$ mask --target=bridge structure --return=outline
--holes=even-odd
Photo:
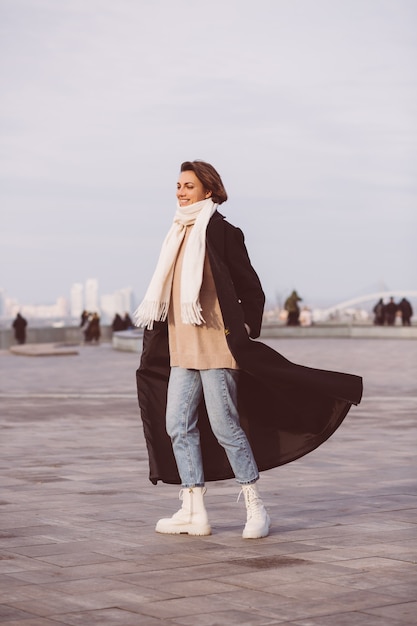
[[[394,290],[390,291],[383,291],[375,292],[365,295],[360,296],[344,301],[325,309],[323,312],[326,315],[331,315],[339,311],[345,310],[355,306],[355,305],[367,302],[376,302],[380,299],[386,299],[391,297],[396,298],[400,297],[413,298],[417,298],[417,290]]]

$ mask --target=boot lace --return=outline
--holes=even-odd
[[[242,494],[244,495],[245,502],[247,509],[247,515],[248,519],[253,517],[262,518],[263,516],[263,503],[261,499],[258,495],[254,488],[249,485],[244,488],[242,487],[238,495],[237,501],[238,503]]]

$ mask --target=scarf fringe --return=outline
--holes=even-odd
[[[169,302],[164,302],[150,301],[144,300],[139,306],[134,313],[134,320],[135,326],[146,328],[151,331],[153,328],[154,321],[164,321],[167,317],[169,306]]]
[[[188,240],[184,254],[180,289],[181,317],[183,324],[200,325],[205,322],[199,300],[199,293],[201,288],[206,247],[206,230],[210,219],[216,210],[217,206],[210,198],[185,207],[180,207],[178,203],[174,221],[163,243],[157,264],[143,301],[136,310],[134,314],[134,322],[136,326],[152,330],[155,321],[163,321],[167,318],[171,293],[174,268],[178,253],[184,238],[187,225],[194,224]]]
[[[196,302],[190,303],[181,303],[181,319],[183,323],[187,324],[196,325],[200,325],[206,322],[201,313],[202,308],[198,299]]]

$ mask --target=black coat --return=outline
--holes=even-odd
[[[223,318],[228,345],[239,366],[238,401],[241,424],[247,435],[260,471],[270,469],[297,459],[315,449],[331,436],[341,423],[352,405],[360,402],[362,394],[362,378],[354,375],[311,368],[292,363],[267,345],[254,340],[260,333],[264,301],[264,296],[259,279],[250,262],[241,231],[224,220],[223,216],[216,212],[209,222],[206,238],[208,254]],[[137,376],[138,398],[149,457],[150,481],[155,484],[160,480],[166,483],[179,484],[180,480],[170,440],[165,429],[165,418],[167,386],[170,373],[167,322],[156,322],[153,330],[144,330],[143,350]],[[199,425],[205,477],[207,481],[233,478],[233,473],[224,451],[212,433],[203,400],[199,409]],[[249,325],[251,332],[249,338],[244,323]]]

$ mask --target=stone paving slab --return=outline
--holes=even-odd
[[[206,500],[213,529],[210,537],[164,536],[153,532],[156,520],[175,511],[179,506],[177,486],[149,483],[147,456],[135,393],[135,373],[139,355],[112,350],[109,344],[79,347],[79,356],[56,359],[23,357],[0,351],[0,624],[7,626],[108,625],[215,626],[219,625],[366,626],[400,626],[417,624],[417,502],[415,449],[417,425],[417,352],[413,340],[286,339],[267,342],[293,361],[308,365],[362,374],[365,382],[364,399],[350,413],[335,435],[315,452],[293,463],[261,474],[260,489],[273,521],[269,538],[244,541],[241,536],[245,515],[243,501],[237,502],[238,488],[234,481],[209,482]]]

